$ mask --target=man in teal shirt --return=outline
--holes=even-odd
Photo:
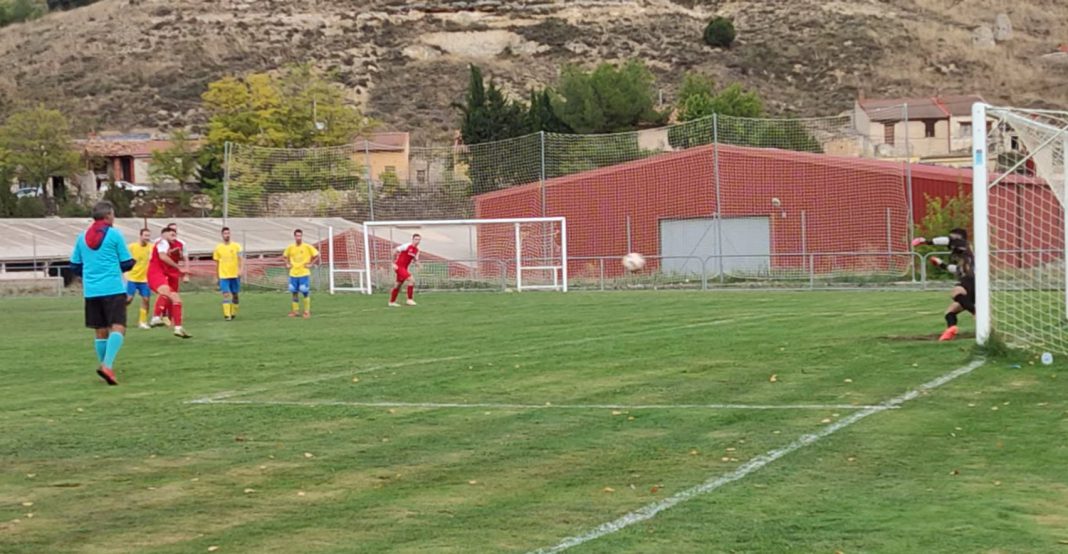
[[[93,224],[77,238],[71,257],[71,265],[73,273],[82,277],[85,302],[85,324],[95,331],[95,348],[100,364],[96,373],[110,385],[117,385],[114,369],[115,359],[123,344],[126,327],[126,292],[123,280],[123,273],[131,269],[135,262],[121,233],[113,227],[115,217],[113,205],[107,201],[100,201],[92,209]]]

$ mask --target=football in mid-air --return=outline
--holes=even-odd
[[[644,268],[646,264],[646,260],[641,254],[632,252],[625,255],[622,259],[622,264],[625,269],[629,271],[638,271]]]

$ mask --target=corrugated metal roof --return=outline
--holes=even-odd
[[[90,218],[40,218],[36,219],[0,219],[0,261],[54,260],[67,259],[71,252],[75,238],[89,226]],[[326,240],[331,225],[338,232],[363,227],[356,223],[339,218],[231,218],[226,223],[232,230],[233,239],[241,243],[247,253],[279,253],[292,242],[292,231],[298,228],[303,229],[306,242]],[[173,222],[178,224],[179,237],[187,246],[191,256],[209,255],[219,241],[223,220],[216,218],[159,219],[149,218],[147,227],[151,230],[153,239],[157,238],[162,227]],[[115,227],[120,230],[128,242],[136,241],[145,220],[130,218],[117,219]]]

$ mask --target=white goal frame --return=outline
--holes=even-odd
[[[365,294],[373,294],[373,287],[371,249],[371,228],[376,227],[412,227],[497,224],[510,224],[514,226],[514,245],[516,254],[515,261],[516,266],[515,279],[516,291],[521,292],[525,290],[556,290],[562,292],[568,292],[568,266],[567,226],[565,217],[532,217],[526,218],[473,219],[443,220],[415,220],[367,221],[363,223],[363,231],[364,264],[362,269],[340,269],[335,267],[333,229],[329,234],[329,279],[331,295],[337,291],[361,292]],[[558,223],[560,231],[560,265],[523,265],[521,225],[532,223]],[[553,285],[531,285],[523,283],[523,271],[552,271]],[[357,287],[336,287],[335,274],[355,274],[359,275]]]
[[[975,103],[972,107],[972,123],[973,219],[973,242],[975,262],[976,292],[976,343],[984,346],[991,336],[992,328],[990,245],[989,204],[989,187],[994,184],[989,181],[988,126],[988,110],[994,106],[982,103]],[[1063,167],[1068,169],[1068,139],[1063,129],[1049,128],[1055,133],[1051,140],[1063,140]],[[1068,198],[1068,170],[1065,170],[1061,182],[1048,182],[1049,187],[1063,187],[1064,198]],[[1061,208],[1064,214],[1062,232],[1068,250],[1068,207],[1062,202]],[[1068,295],[1065,296],[1064,316],[1068,318]],[[1065,271],[1065,290],[1068,291],[1068,271]],[[1068,251],[1064,257],[1068,264]]]

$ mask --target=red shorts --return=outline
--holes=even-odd
[[[411,275],[407,268],[400,267],[396,271],[396,279],[398,283],[403,282],[411,278]]]
[[[148,283],[152,292],[158,293],[158,289],[162,286],[166,285],[174,292],[178,292],[181,280],[181,277],[177,275],[171,275],[150,271],[148,275]]]

